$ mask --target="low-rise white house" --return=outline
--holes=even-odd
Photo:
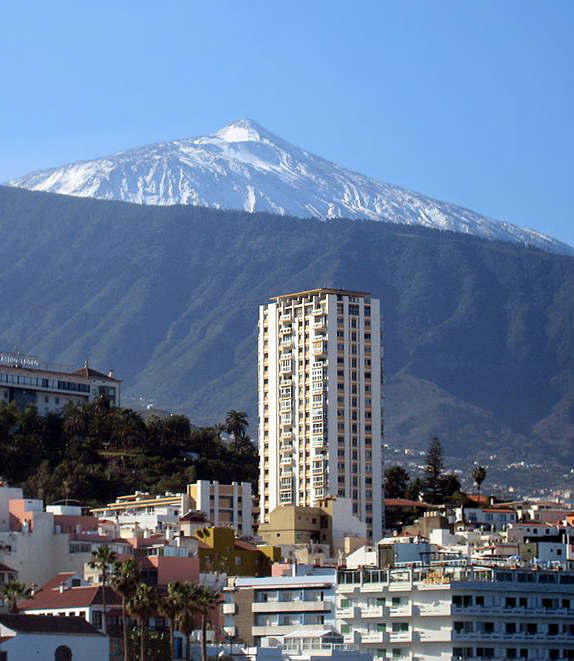
[[[0,614],[0,659],[8,661],[102,661],[109,659],[109,639],[81,617],[47,617],[36,615],[10,614]]]

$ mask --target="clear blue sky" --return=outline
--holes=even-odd
[[[0,181],[31,171],[153,142],[208,133],[237,118],[247,116],[291,142],[365,174],[528,227],[540,229],[574,245],[574,158],[574,2],[570,0],[345,0],[243,0],[92,1],[4,2],[0,30]]]

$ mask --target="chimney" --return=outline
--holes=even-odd
[[[107,374],[108,378],[114,378],[114,373],[112,369],[110,369]]]

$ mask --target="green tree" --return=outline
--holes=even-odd
[[[440,499],[442,503],[452,498],[454,494],[460,493],[461,487],[460,480],[455,474],[451,473],[447,473],[442,475],[439,482],[441,495]]]
[[[476,465],[472,470],[472,477],[475,484],[477,488],[479,504],[480,502],[481,486],[486,478],[487,473],[486,468],[480,465]]]
[[[385,498],[406,498],[410,479],[409,473],[401,466],[397,465],[385,469],[384,476]]]
[[[159,602],[159,611],[161,615],[167,619],[169,625],[170,645],[170,660],[175,659],[174,638],[177,618],[182,608],[183,602],[185,598],[185,588],[183,583],[177,581],[168,583],[167,593],[162,596]]]
[[[196,606],[194,598],[194,590],[196,586],[189,582],[177,583],[177,585],[173,590],[174,596],[178,604],[178,610],[175,621],[177,629],[184,636],[186,643],[186,661],[191,661],[191,635],[194,629],[195,624]]]
[[[439,439],[435,436],[431,441],[427,454],[424,470],[423,484],[424,500],[432,504],[439,504],[442,499],[443,489],[442,491],[441,481],[443,469],[443,462],[442,447]]]
[[[116,553],[112,551],[108,545],[102,545],[96,550],[91,553],[92,559],[89,563],[89,567],[99,571],[100,575],[102,598],[102,630],[105,635],[107,630],[106,613],[106,589],[110,575],[110,569],[112,572],[117,559]]]
[[[137,620],[140,630],[140,661],[146,661],[146,647],[149,618],[157,611],[158,601],[158,596],[155,589],[144,583],[139,583],[135,591],[127,603],[128,612]]]
[[[18,613],[17,601],[29,598],[31,594],[31,590],[25,583],[15,580],[9,580],[0,587],[0,595],[7,604],[10,613]]]
[[[207,661],[207,627],[214,610],[219,603],[221,597],[220,593],[204,586],[198,585],[194,585],[191,591],[191,598],[196,611],[199,613],[201,625],[201,661]]]
[[[115,562],[113,573],[111,577],[111,587],[121,599],[122,603],[122,618],[123,640],[124,661],[129,661],[127,610],[127,603],[135,593],[139,582],[139,571],[135,559],[129,559],[121,563]]]
[[[245,412],[235,410],[231,410],[226,414],[225,423],[228,432],[233,434],[235,442],[244,439],[247,435],[247,430],[249,426],[248,417]]]

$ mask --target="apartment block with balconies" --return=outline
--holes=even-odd
[[[224,631],[229,637],[238,639],[250,645],[263,645],[282,644],[285,636],[296,632],[303,633],[307,632],[317,634],[333,630],[335,625],[335,595],[336,573],[333,569],[320,574],[258,578],[238,578],[230,579],[228,587],[224,589],[224,598],[221,608],[224,621]]]
[[[377,539],[381,537],[383,517],[381,419],[381,381],[380,302],[364,292],[330,289],[318,289],[275,297],[259,311],[258,367],[260,476],[260,515],[262,521],[268,521],[270,512],[282,505],[313,507],[326,497],[348,498],[352,504],[352,513],[367,525],[369,537]]]
[[[523,569],[430,566],[413,569],[367,569],[339,571],[337,591],[337,624],[347,644],[358,644],[361,650],[370,651],[378,658],[430,660],[495,659],[532,659],[543,661],[574,658],[574,573]]]

